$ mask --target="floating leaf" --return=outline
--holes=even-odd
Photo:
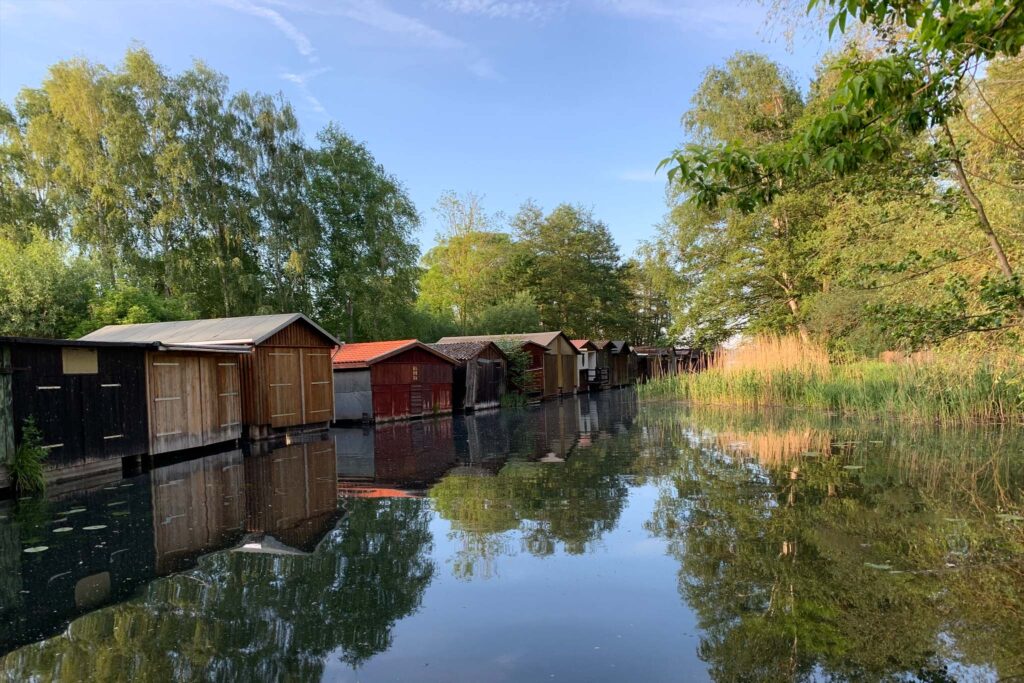
[[[25,548],[23,552],[28,553],[37,553],[42,552],[48,550],[48,546],[34,546]]]
[[[60,514],[68,515],[80,513],[86,511],[86,508],[82,507],[74,508],[61,512]]]
[[[128,502],[123,500],[122,501],[118,501],[112,502],[107,504],[107,507],[114,507],[126,504]]]
[[[60,527],[53,529],[54,534],[55,533],[65,533],[73,530],[73,527]]]
[[[81,527],[84,529],[82,530],[88,530],[90,531],[95,530],[99,530],[107,528],[107,525],[101,524],[99,525],[93,525]]]

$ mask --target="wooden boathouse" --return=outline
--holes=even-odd
[[[592,340],[582,339],[573,339],[572,344],[581,353],[577,358],[577,369],[579,373],[579,391],[594,391],[608,386],[609,367],[598,364],[600,353],[598,347]]]
[[[334,395],[332,388],[331,351],[339,342],[306,316],[297,313],[186,321],[107,326],[82,338],[86,341],[147,342],[168,346],[183,345],[212,349],[236,347],[252,352],[239,356],[238,392],[241,398],[241,413],[242,436],[254,440],[270,437],[278,433],[324,428],[329,425],[334,413]]]
[[[42,445],[47,451],[47,479],[55,482],[121,469],[121,459],[233,441],[241,436],[238,365],[247,348],[230,346],[212,348],[142,342],[110,342],[13,338],[0,338],[0,357],[5,358],[0,375],[0,443],[5,463],[16,444],[21,442],[23,426],[30,417],[41,431]]]
[[[542,357],[543,369],[540,396],[544,399],[573,394],[579,389],[579,374],[577,370],[577,358],[579,352],[566,335],[562,331],[520,334],[442,337],[437,343],[442,344],[478,341],[500,342],[506,340],[517,341],[524,345],[524,351],[528,342],[544,348]]]
[[[506,388],[507,356],[494,342],[479,341],[441,344],[432,344],[428,346],[459,362],[453,372],[453,394],[452,403],[454,411],[470,411],[488,408],[499,407]]]
[[[446,355],[416,340],[396,340],[391,341],[342,344],[333,354],[335,411],[334,419],[338,421],[390,421],[452,412],[453,370],[459,363]]]

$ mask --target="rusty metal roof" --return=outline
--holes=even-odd
[[[505,354],[498,345],[493,342],[487,341],[465,341],[461,342],[440,343],[428,344],[431,348],[435,349],[456,360],[464,362],[476,357],[491,345],[504,357]]]
[[[120,325],[109,325],[82,337],[83,341],[138,342],[155,342],[167,345],[176,344],[197,346],[208,345],[257,345],[298,320],[305,322],[332,344],[337,345],[339,341],[302,313],[280,314],[194,320]]]
[[[497,342],[506,340],[510,340],[524,342],[532,342],[541,346],[548,347],[560,336],[565,337],[568,342],[568,338],[562,331],[556,331],[552,332],[522,333],[513,334],[493,335],[451,336],[440,338],[437,343],[441,344],[480,341],[486,341]]]
[[[346,343],[335,349],[332,356],[333,368],[342,370],[366,368],[396,354],[416,348],[420,348],[453,365],[460,364],[449,356],[415,339],[385,341],[354,343]]]

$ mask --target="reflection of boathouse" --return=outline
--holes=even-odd
[[[374,488],[421,489],[443,476],[457,462],[453,434],[453,420],[450,416],[435,419],[374,425],[372,428],[351,428],[334,430],[337,453],[339,488],[343,494],[354,494],[361,490]]]

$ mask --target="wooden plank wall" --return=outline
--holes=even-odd
[[[241,431],[238,356],[226,354],[213,354],[148,352],[146,356],[148,401],[149,405],[149,450],[153,455],[230,441],[241,437]]]
[[[0,345],[0,464],[8,463],[13,456],[15,448],[13,402],[12,373],[10,361],[10,348],[4,345]]]

